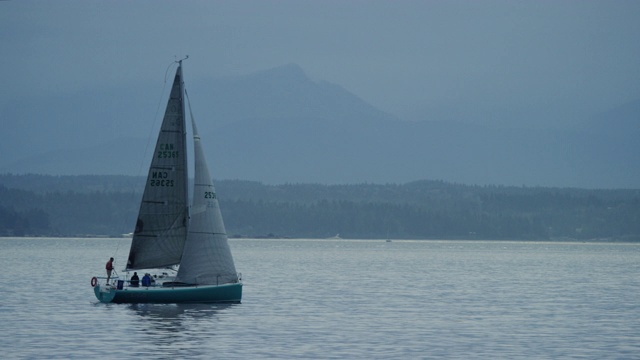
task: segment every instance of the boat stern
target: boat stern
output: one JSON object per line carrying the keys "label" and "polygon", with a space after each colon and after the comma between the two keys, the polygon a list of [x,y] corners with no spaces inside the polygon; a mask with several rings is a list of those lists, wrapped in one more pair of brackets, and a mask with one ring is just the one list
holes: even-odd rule
{"label": "boat stern", "polygon": [[108,303],[112,302],[116,294],[116,288],[108,284],[103,285],[101,284],[97,284],[94,288],[94,292],[96,297],[100,302],[104,303]]}

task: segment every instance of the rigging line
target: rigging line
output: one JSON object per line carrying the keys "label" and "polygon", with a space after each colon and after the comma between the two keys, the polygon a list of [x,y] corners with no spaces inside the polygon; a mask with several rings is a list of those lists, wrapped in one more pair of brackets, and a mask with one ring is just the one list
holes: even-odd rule
{"label": "rigging line", "polygon": [[193,124],[194,120],[195,122],[191,107],[190,100],[189,96],[188,95],[186,87],[184,89],[186,100],[187,98],[187,103],[189,110],[189,111],[190,118]]}
{"label": "rigging line", "polygon": [[[183,87],[184,93],[189,110],[189,114],[193,131],[195,131],[195,122],[192,111],[190,101],[190,99],[188,95],[187,89],[183,81]],[[188,212],[189,220],[191,217],[191,209],[193,205],[192,201],[187,207],[188,207]],[[194,180],[193,191],[195,191],[195,177]],[[187,126],[186,123],[186,118],[185,120],[185,131]],[[194,177],[195,175],[195,163],[194,164]],[[194,135],[194,139],[195,141],[195,137]],[[194,160],[195,161],[195,157]]]}
{"label": "rigging line", "polygon": [[173,62],[168,65],[168,66],[165,72],[163,86],[157,105],[155,113],[153,117],[154,121],[150,130],[150,133],[147,139],[147,143],[141,160],[138,172],[138,177],[144,168],[144,164],[146,157],[151,141],[154,137],[153,136],[153,131],[156,126],[158,119],[158,114],[164,98],[164,95],[167,83],[167,75],[169,72],[169,70],[177,63]]}

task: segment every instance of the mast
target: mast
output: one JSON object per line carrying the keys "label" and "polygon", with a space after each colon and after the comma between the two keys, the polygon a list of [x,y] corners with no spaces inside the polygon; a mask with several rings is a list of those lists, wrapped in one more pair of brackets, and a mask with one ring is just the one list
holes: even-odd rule
{"label": "mast", "polygon": [[[188,195],[189,184],[188,179],[188,163],[187,140],[186,142],[187,134],[187,126],[183,126],[183,133],[182,152],[185,158],[184,184],[188,184],[184,188],[184,198],[187,199],[185,206],[185,211],[187,222],[186,221],[187,234],[189,227],[189,219],[190,217]],[[182,118],[183,124],[186,125],[185,98],[184,78],[182,71],[182,61],[188,59],[188,54],[186,57],[178,61],[178,70],[180,81],[180,90]]]}

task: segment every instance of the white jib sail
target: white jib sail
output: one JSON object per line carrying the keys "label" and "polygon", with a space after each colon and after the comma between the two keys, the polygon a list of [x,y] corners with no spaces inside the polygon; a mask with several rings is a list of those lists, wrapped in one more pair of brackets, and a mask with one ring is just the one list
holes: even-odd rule
{"label": "white jib sail", "polygon": [[239,282],[229,245],[215,189],[208,170],[195,122],[192,117],[192,123],[194,135],[194,158],[195,166],[193,203],[191,211],[191,219],[180,267],[175,281],[193,284],[212,285]]}

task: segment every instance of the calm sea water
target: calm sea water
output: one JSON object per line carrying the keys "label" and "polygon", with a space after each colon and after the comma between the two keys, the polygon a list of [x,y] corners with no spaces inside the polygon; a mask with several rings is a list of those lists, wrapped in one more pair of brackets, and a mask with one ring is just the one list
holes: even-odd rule
{"label": "calm sea water", "polygon": [[90,277],[104,272],[103,267],[109,256],[115,255],[118,270],[128,254],[129,239],[4,239],[0,239],[0,352],[5,359],[93,358],[170,359],[193,358],[252,359],[265,358],[378,359],[467,358],[550,359],[564,358],[623,359],[640,358],[640,244],[436,241],[300,240],[231,240],[237,269],[242,272],[245,285],[242,305],[126,305],[97,303],[90,285]]}

